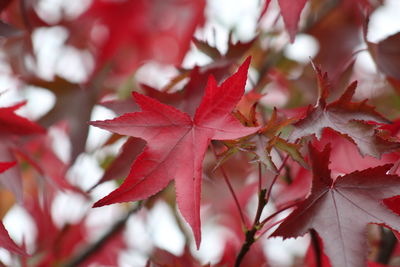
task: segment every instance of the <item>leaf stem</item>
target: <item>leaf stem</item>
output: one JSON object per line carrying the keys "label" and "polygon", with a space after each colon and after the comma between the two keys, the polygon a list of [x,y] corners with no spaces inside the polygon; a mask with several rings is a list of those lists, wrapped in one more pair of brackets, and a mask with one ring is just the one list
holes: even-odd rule
{"label": "leaf stem", "polygon": [[[274,217],[285,210],[286,210],[293,207],[297,205],[297,202],[294,202],[286,206],[275,212],[266,218],[260,223],[261,227],[262,227],[269,221]],[[285,219],[281,219],[273,223],[266,228],[264,228],[262,232],[255,238],[257,239],[261,237],[263,235],[269,230],[276,225],[282,222]]]}
{"label": "leaf stem", "polygon": [[257,239],[264,235],[265,233],[273,227],[277,225],[278,224],[280,224],[283,220],[284,222],[284,219],[280,219],[282,220],[279,220],[273,223],[266,228],[264,228],[262,232],[258,235]]}
{"label": "leaf stem", "polygon": [[279,177],[282,170],[286,164],[287,161],[289,157],[289,154],[287,154],[284,159],[281,165],[278,169],[277,172],[274,177],[269,188],[268,189],[266,196],[265,202],[268,203],[270,198],[273,186],[277,180],[278,176]]}
{"label": "leaf stem", "polygon": [[276,211],[272,214],[263,220],[260,224],[263,225],[277,215],[282,212],[297,205],[297,202],[292,202],[292,203]]}
{"label": "leaf stem", "polygon": [[[234,200],[235,204],[237,207],[243,225],[246,226],[246,223],[244,215],[241,207],[235,192],[233,188],[232,184],[231,184],[227,174],[226,174],[225,170],[221,164],[219,167],[220,170],[223,176],[224,180],[227,185],[230,192]],[[211,148],[216,159],[217,160],[218,160],[218,156],[214,147],[212,143],[211,144]]]}
{"label": "leaf stem", "polygon": [[262,189],[258,194],[258,204],[256,213],[253,224],[253,229],[256,225],[260,224],[260,220],[262,213],[263,210],[266,204],[265,200],[266,190],[267,189]]}

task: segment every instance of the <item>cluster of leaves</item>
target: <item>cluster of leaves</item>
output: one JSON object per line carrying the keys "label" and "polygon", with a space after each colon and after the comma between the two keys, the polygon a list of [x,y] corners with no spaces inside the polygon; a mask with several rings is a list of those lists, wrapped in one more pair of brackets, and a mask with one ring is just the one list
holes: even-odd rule
{"label": "cluster of leaves", "polygon": [[[295,238],[309,234],[310,240],[307,254],[293,261],[294,266],[320,267],[399,266],[400,198],[400,142],[399,138],[400,122],[400,32],[374,44],[367,39],[369,17],[383,2],[364,0],[291,1],[278,0],[279,17],[267,31],[260,25],[263,18],[270,16],[270,0],[262,1],[259,12],[257,33],[251,41],[233,43],[230,33],[227,52],[222,53],[206,41],[194,37],[195,30],[208,23],[205,16],[206,0],[133,0],[117,1],[93,0],[82,14],[68,17],[67,11],[54,21],[49,20],[40,8],[41,1],[5,0],[0,3],[0,34],[2,61],[11,76],[18,81],[20,92],[31,86],[43,88],[55,96],[55,105],[35,122],[15,113],[26,101],[0,108],[0,219],[15,205],[21,206],[33,220],[37,233],[33,245],[15,243],[0,222],[0,246],[10,252],[15,263],[28,266],[118,266],[118,256],[129,248],[125,228],[128,219],[143,217],[159,202],[165,202],[173,208],[180,228],[186,237],[183,255],[175,255],[153,244],[145,266],[268,266],[272,264],[263,251],[262,239],[278,237]],[[50,79],[42,77],[37,70],[40,55],[32,42],[37,31],[58,27],[69,32],[64,45],[90,55],[94,63],[84,81],[77,82],[58,73]],[[118,220],[97,240],[90,240],[89,210],[77,223],[56,225],[52,208],[59,192],[74,192],[95,208],[122,202],[121,208],[127,215]],[[72,181],[70,169],[79,162],[79,156],[85,154],[90,124],[113,133],[97,150],[103,151],[121,141],[121,152],[97,163],[105,169],[103,176],[89,189]],[[198,258],[191,244],[193,239],[198,250],[202,239],[201,221],[214,221],[226,230],[226,236],[221,235],[222,253],[214,263]],[[175,66],[178,74],[162,89],[132,82],[139,68],[149,60]],[[295,41],[299,30],[318,40],[320,47],[313,61],[306,64],[288,58],[279,40],[286,37],[287,43]],[[376,64],[377,72],[368,75],[379,81],[373,88],[376,92],[371,99],[363,98],[367,83],[355,64],[358,53],[369,53]],[[209,63],[188,69],[181,65],[191,46],[209,58]],[[67,136],[72,148],[65,159],[61,159],[54,146],[54,131]],[[89,122],[95,105],[102,105],[118,115],[114,119]],[[92,191],[109,181],[119,185],[114,191],[98,200]],[[276,95],[284,98],[284,104],[274,105]],[[248,79],[249,69],[257,74],[256,78]],[[364,79],[358,86],[353,77]],[[356,50],[361,44],[365,47],[361,52]],[[186,223],[193,233],[187,234]],[[281,216],[283,212],[291,212],[287,217]]]}

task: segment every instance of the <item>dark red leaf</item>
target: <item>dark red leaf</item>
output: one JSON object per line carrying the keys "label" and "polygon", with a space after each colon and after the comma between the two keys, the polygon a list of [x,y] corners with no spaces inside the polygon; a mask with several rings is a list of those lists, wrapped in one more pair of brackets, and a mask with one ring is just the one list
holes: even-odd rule
{"label": "dark red leaf", "polygon": [[368,223],[373,223],[385,225],[396,231],[400,230],[400,218],[382,204],[383,199],[389,198],[399,194],[400,184],[400,176],[386,174],[392,165],[386,165],[355,172],[339,177],[334,180],[328,167],[330,151],[330,147],[326,146],[322,152],[317,151],[310,143],[309,148],[313,171],[313,180],[311,193],[306,200],[299,204],[296,210],[290,214],[272,235],[287,238],[301,236],[311,229],[315,229],[324,242],[324,250],[334,267],[360,267],[366,265],[366,256],[365,252],[366,244],[366,228]]}
{"label": "dark red leaf", "polygon": [[45,133],[45,129],[33,122],[27,119],[16,114],[15,111],[21,107],[26,104],[26,102],[22,102],[10,107],[6,107],[0,108],[0,131],[1,135],[24,135],[37,134],[41,134]]}
{"label": "dark red leaf", "polygon": [[345,136],[350,140],[356,144],[359,150],[362,155],[369,155],[380,158],[383,153],[389,152],[400,147],[400,143],[389,140],[378,134],[378,130],[377,123],[389,122],[381,115],[375,111],[374,107],[368,105],[365,100],[361,102],[351,102],[352,96],[354,95],[357,84],[356,82],[351,83],[339,99],[329,104],[326,103],[329,91],[329,84],[326,73],[323,74],[319,68],[316,69],[320,91],[320,96],[317,106],[309,109],[305,118],[294,124],[294,129],[290,138],[293,141],[299,138],[315,134],[318,139],[321,139],[322,131],[326,128],[330,128]]}

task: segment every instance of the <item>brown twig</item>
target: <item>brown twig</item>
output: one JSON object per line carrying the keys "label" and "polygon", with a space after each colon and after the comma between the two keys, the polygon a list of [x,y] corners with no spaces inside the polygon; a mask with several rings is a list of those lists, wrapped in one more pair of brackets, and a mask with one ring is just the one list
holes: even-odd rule
{"label": "brown twig", "polygon": [[[274,177],[272,182],[268,190],[264,189],[259,190],[258,195],[258,204],[256,214],[253,223],[252,227],[250,229],[246,229],[245,234],[245,241],[242,246],[236,259],[234,267],[239,267],[241,264],[245,256],[249,250],[252,245],[256,240],[255,236],[257,232],[268,220],[264,220],[260,224],[260,219],[264,208],[267,204],[269,200],[273,185],[276,181],[285,165],[289,155],[287,155],[283,161],[276,174]],[[267,218],[272,218],[277,214],[282,211],[282,210],[277,213],[270,216]]]}

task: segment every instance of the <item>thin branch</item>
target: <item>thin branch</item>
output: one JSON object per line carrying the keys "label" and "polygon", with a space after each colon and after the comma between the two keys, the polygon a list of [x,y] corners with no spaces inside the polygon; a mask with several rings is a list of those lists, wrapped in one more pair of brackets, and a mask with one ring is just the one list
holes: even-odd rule
{"label": "thin branch", "polygon": [[273,227],[279,224],[285,220],[286,219],[283,219],[279,220],[270,225],[266,228],[264,228],[262,232],[258,235],[256,239],[258,239],[262,236]]}
{"label": "thin branch", "polygon": [[[252,245],[256,240],[255,235],[257,232],[264,224],[268,220],[264,220],[263,223],[260,223],[260,219],[264,208],[268,202],[271,192],[273,186],[280,174],[285,165],[289,155],[287,155],[283,161],[276,174],[268,190],[264,189],[259,190],[258,195],[258,204],[256,214],[254,219],[253,224],[251,229],[247,229],[245,233],[245,240],[237,257],[235,263],[235,267],[239,267],[248,251]],[[268,217],[268,218],[276,216],[274,214]]]}
{"label": "thin branch", "polygon": [[238,267],[240,266],[242,261],[249,250],[251,246],[254,242],[255,240],[254,238],[257,231],[256,227],[246,231],[245,236],[245,241],[236,259],[234,267]]}
{"label": "thin branch", "polygon": [[[250,248],[255,241],[259,238],[268,230],[272,227],[281,222],[283,221],[281,220],[275,223],[262,232],[259,236],[255,236],[258,230],[268,221],[277,215],[281,212],[296,205],[298,203],[293,203],[277,211],[268,217],[260,223],[259,220],[260,219],[258,213],[257,213],[256,217],[257,223],[254,224],[253,227],[245,232],[245,241],[241,248],[241,249],[236,259],[235,266],[235,267],[239,267],[244,257],[250,249]],[[265,189],[261,191],[261,196],[263,191],[264,193],[264,197],[265,195]]]}
{"label": "thin branch", "polygon": [[273,186],[277,180],[278,176],[279,177],[282,170],[286,164],[287,161],[289,157],[289,154],[287,154],[284,159],[281,165],[277,171],[269,188],[268,189],[266,196],[266,200],[265,198],[266,204],[267,204],[270,198],[271,194],[271,193]]}
{"label": "thin branch", "polygon": [[78,266],[93,255],[95,253],[101,249],[109,240],[121,231],[123,230],[130,216],[140,210],[142,206],[142,202],[139,202],[136,206],[129,211],[125,216],[116,223],[113,226],[107,233],[96,242],[90,246],[76,257],[64,265],[62,266],[65,267],[74,267]]}
{"label": "thin branch", "polygon": [[274,217],[280,213],[284,211],[297,205],[298,203],[299,202],[294,202],[278,210],[263,220],[260,224],[263,225],[267,222],[271,220]]}
{"label": "thin branch", "polygon": [[262,212],[266,204],[265,199],[266,191],[267,190],[263,189],[258,193],[258,204],[256,213],[253,224],[253,228],[255,228],[255,226],[259,225]]}
{"label": "thin branch", "polygon": [[[286,210],[293,207],[297,205],[297,202],[294,202],[277,211],[272,214],[266,218],[260,223],[260,227],[262,227],[269,221],[274,217],[285,210]],[[255,239],[257,240],[273,227],[281,223],[281,222],[286,219],[284,218],[273,223],[267,227],[263,229],[263,230]]]}
{"label": "thin branch", "polygon": [[[243,225],[246,226],[246,223],[244,215],[239,202],[236,195],[234,190],[232,184],[231,184],[227,174],[226,174],[225,170],[221,164],[219,167],[220,170],[224,178],[225,182],[226,183],[231,194],[237,207]],[[218,161],[218,156],[214,147],[212,143],[211,144],[211,148],[217,161]]]}

